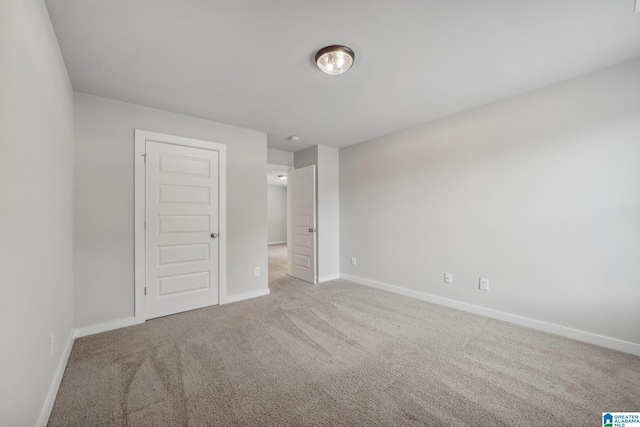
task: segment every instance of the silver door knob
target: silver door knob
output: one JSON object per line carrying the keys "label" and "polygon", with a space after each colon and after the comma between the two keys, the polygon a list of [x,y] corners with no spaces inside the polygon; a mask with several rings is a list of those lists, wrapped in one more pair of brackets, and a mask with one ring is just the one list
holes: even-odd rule
{"label": "silver door knob", "polygon": [[218,234],[216,233],[212,233],[211,236],[211,238],[217,238],[218,236]]}
{"label": "silver door knob", "polygon": [[311,228],[308,230],[311,234],[311,232],[315,232],[318,230]]}

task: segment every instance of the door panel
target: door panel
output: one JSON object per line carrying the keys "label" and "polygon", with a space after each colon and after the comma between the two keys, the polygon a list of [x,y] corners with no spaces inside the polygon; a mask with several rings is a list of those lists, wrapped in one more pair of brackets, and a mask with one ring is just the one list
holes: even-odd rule
{"label": "door panel", "polygon": [[183,186],[171,185],[159,185],[159,191],[158,200],[160,204],[169,203],[184,203],[201,204],[210,205],[209,195],[210,197],[210,191],[208,187]]}
{"label": "door panel", "polygon": [[289,266],[291,275],[311,283],[316,283],[316,221],[315,166],[313,165],[289,172],[287,176],[287,195],[289,220],[288,240]]}
{"label": "door panel", "polygon": [[209,271],[185,274],[181,274],[174,276],[163,277],[158,279],[158,297],[165,297],[165,296],[178,294],[196,290],[205,290],[210,288],[210,284]]}
{"label": "door panel", "polygon": [[186,263],[193,262],[208,261],[210,258],[209,244],[204,243],[202,244],[172,245],[158,246],[158,266],[164,266],[174,264]]}
{"label": "door panel", "polygon": [[197,233],[206,232],[210,229],[211,215],[158,215],[158,234],[163,235],[173,233]]}
{"label": "door panel", "polygon": [[219,300],[218,292],[219,280],[219,254],[218,239],[211,237],[213,233],[218,233],[219,155],[217,151],[146,141],[146,273],[146,317],[149,319],[216,304]]}

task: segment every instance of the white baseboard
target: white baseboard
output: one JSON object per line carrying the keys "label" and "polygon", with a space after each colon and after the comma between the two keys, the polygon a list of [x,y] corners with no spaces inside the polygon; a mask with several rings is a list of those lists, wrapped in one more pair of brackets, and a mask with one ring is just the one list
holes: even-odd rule
{"label": "white baseboard", "polygon": [[285,241],[278,241],[272,242],[268,242],[268,245],[285,244],[287,243],[286,239]]}
{"label": "white baseboard", "polygon": [[52,382],[43,407],[40,414],[37,424],[38,427],[46,427],[62,380],[64,372],[68,362],[75,338],[74,337],[74,331],[72,330],[69,335],[60,359]]}
{"label": "white baseboard", "polygon": [[331,275],[322,277],[318,277],[318,283],[322,283],[328,281],[339,279],[342,276],[339,274],[333,274],[335,275]]}
{"label": "white baseboard", "polygon": [[367,286],[406,296],[425,301],[458,309],[480,315],[524,326],[596,345],[640,356],[640,344],[634,343],[600,335],[542,321],[487,308],[416,291],[372,280],[341,273],[340,278]]}
{"label": "white baseboard", "polygon": [[[144,323],[145,319],[139,319],[135,317],[129,317],[75,329],[74,337],[78,338],[104,332]],[[228,296],[224,298],[220,297],[220,305],[253,298],[270,294],[270,290],[268,289],[257,290],[235,295]]]}
{"label": "white baseboard", "polygon": [[270,288],[265,288],[267,289],[262,289],[254,291],[247,292],[239,294],[231,295],[226,296],[223,301],[220,302],[220,304],[226,304],[240,301],[244,300],[258,297],[268,295],[270,294]]}
{"label": "white baseboard", "polygon": [[38,427],[46,427],[64,374],[75,339],[81,337],[90,335],[140,323],[139,321],[132,317],[132,318],[121,319],[104,323],[76,329],[71,331],[68,338],[48,393],[37,424]]}
{"label": "white baseboard", "polygon": [[95,334],[113,330],[142,323],[144,323],[144,320],[140,320],[134,317],[129,317],[127,318],[119,319],[90,326],[81,328],[77,328],[75,331],[75,338],[78,338]]}

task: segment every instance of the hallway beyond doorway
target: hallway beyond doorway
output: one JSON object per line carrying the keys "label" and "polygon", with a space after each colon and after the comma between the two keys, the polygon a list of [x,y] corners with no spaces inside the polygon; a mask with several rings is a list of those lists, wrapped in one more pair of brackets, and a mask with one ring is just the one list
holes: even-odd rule
{"label": "hallway beyond doorway", "polygon": [[269,282],[288,275],[287,270],[288,257],[287,256],[287,244],[275,244],[268,246],[268,259],[269,277],[268,275]]}

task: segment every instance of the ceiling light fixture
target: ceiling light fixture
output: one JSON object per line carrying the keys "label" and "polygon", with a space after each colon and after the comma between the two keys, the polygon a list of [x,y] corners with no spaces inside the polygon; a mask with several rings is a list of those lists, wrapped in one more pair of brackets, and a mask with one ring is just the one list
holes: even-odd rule
{"label": "ceiling light fixture", "polygon": [[318,51],[315,57],[316,64],[320,70],[327,74],[334,75],[342,74],[351,68],[355,59],[355,54],[351,49],[345,46],[337,45],[331,45],[333,46],[328,46]]}
{"label": "ceiling light fixture", "polygon": [[288,138],[288,139],[295,142],[295,141],[299,141],[300,139],[301,138],[297,135],[293,135]]}
{"label": "ceiling light fixture", "polygon": [[287,176],[285,175],[278,175],[278,178],[281,180],[286,180],[287,178]]}

